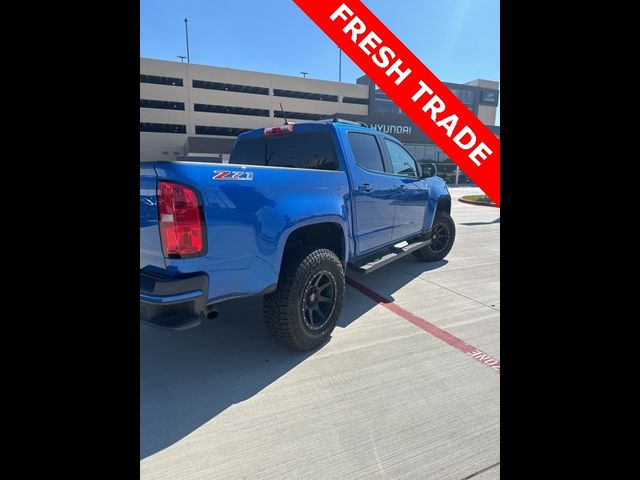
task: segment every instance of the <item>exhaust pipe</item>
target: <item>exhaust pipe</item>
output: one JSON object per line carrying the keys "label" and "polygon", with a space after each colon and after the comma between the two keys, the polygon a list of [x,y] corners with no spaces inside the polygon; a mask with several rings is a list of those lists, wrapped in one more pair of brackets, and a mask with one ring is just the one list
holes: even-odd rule
{"label": "exhaust pipe", "polygon": [[218,317],[218,312],[216,308],[214,307],[207,307],[204,312],[207,319],[212,320]]}

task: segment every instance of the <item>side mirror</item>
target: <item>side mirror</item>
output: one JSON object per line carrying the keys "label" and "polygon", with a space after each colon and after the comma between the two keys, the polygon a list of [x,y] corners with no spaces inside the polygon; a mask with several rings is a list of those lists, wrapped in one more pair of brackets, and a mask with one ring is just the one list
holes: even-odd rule
{"label": "side mirror", "polygon": [[436,164],[432,163],[428,163],[430,164],[421,164],[421,178],[429,178],[435,176],[437,173],[437,168]]}

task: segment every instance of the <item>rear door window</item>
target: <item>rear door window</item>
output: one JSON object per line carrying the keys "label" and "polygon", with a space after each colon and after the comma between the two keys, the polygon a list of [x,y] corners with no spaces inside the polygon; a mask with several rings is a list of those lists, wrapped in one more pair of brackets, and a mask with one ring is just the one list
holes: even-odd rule
{"label": "rear door window", "polygon": [[366,170],[384,173],[384,166],[382,156],[377,142],[375,136],[368,134],[356,132],[349,132],[348,135],[349,143],[357,165]]}
{"label": "rear door window", "polygon": [[249,139],[237,142],[230,156],[229,164],[239,164],[312,169],[337,170],[337,161],[332,139],[328,132],[306,132],[289,135]]}

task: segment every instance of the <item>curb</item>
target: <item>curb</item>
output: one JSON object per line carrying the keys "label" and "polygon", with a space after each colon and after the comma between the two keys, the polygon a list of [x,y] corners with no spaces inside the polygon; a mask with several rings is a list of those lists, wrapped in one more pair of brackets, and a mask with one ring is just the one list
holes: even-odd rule
{"label": "curb", "polygon": [[500,208],[500,207],[494,204],[488,204],[484,202],[480,202],[472,200],[462,199],[464,198],[459,198],[458,201],[464,203],[475,205],[492,207],[496,208]]}

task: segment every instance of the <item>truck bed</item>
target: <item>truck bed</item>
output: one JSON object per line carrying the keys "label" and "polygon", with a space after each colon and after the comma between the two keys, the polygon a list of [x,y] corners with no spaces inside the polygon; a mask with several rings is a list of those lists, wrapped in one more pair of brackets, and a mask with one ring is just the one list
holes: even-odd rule
{"label": "truck bed", "polygon": [[[349,190],[347,177],[344,171],[313,170],[279,167],[251,166],[181,161],[179,162],[155,162],[152,173],[146,168],[141,171],[141,203],[155,204],[156,199],[151,179],[169,180],[187,185],[197,190],[202,202],[209,248],[204,256],[184,260],[163,258],[157,227],[157,220],[149,210],[150,219],[141,228],[140,268],[172,276],[180,276],[202,271],[217,272],[209,281],[208,303],[261,292],[277,284],[280,260],[289,229],[318,221],[318,215],[308,213],[321,210],[326,221],[337,222],[348,232]],[[308,205],[315,205],[318,209],[310,209]]]}

